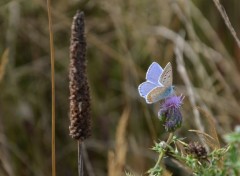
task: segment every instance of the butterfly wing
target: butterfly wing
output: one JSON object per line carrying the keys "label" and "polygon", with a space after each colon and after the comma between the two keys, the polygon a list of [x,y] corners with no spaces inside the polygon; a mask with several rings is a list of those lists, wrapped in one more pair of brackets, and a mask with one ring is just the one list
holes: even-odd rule
{"label": "butterfly wing", "polygon": [[167,87],[171,86],[173,81],[172,72],[172,67],[170,61],[165,67],[160,77],[160,78],[159,82],[166,87]]}
{"label": "butterfly wing", "polygon": [[148,93],[152,90],[157,87],[157,85],[147,81],[145,82],[144,82],[138,86],[138,89],[140,96],[145,98]]}
{"label": "butterfly wing", "polygon": [[157,87],[153,89],[146,95],[146,99],[145,97],[147,103],[150,104],[154,103],[164,98],[165,98],[165,93],[167,88],[165,87]]}
{"label": "butterfly wing", "polygon": [[147,73],[146,74],[146,79],[147,81],[139,85],[138,89],[140,96],[144,97],[147,103],[150,104],[154,103],[158,101],[167,97],[172,94],[173,89],[172,88],[172,80],[173,82],[172,73],[172,68],[171,63],[169,63],[165,66],[164,71],[162,68],[158,63],[154,62],[149,66]]}
{"label": "butterfly wing", "polygon": [[163,71],[162,67],[158,64],[159,63],[153,62],[149,67],[146,74],[146,79],[147,81],[155,84],[159,84],[160,75],[161,75]]}

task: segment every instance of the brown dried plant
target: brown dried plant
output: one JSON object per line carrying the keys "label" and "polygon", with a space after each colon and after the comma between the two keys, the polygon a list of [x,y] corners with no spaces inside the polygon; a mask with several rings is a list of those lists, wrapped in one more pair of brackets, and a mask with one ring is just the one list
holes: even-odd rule
{"label": "brown dried plant", "polygon": [[6,66],[8,62],[8,57],[9,51],[10,50],[6,49],[3,54],[0,61],[0,83],[2,80],[6,70]]}
{"label": "brown dried plant", "polygon": [[73,19],[72,28],[71,42],[70,49],[70,56],[69,77],[70,81],[69,83],[70,95],[69,100],[70,98],[70,124],[69,128],[71,137],[78,140],[83,140],[90,136],[91,127],[90,112],[90,99],[88,82],[86,72],[86,43],[84,31],[84,12],[77,12]]}
{"label": "brown dried plant", "polygon": [[129,107],[127,107],[124,111],[122,115],[118,124],[116,135],[116,139],[115,152],[111,151],[109,151],[108,156],[108,175],[111,176],[119,176],[124,175],[123,172],[124,167],[126,160],[127,147],[126,136],[126,130],[128,122],[130,111]]}

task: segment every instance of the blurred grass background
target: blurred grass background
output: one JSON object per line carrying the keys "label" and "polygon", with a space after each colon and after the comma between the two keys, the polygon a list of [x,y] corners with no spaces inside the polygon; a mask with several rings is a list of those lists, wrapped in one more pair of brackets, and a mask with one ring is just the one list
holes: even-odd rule
{"label": "blurred grass background", "polygon": [[[86,165],[86,174],[92,176],[107,175],[111,165],[111,160],[119,160],[126,170],[139,174],[144,174],[154,163],[155,155],[150,149],[155,141],[166,138],[163,128],[156,117],[159,105],[146,105],[145,101],[138,96],[137,86],[144,81],[147,68],[154,60],[164,67],[168,61],[173,63],[174,81],[178,95],[182,93],[186,96],[182,110],[183,116],[183,127],[177,131],[177,135],[187,137],[186,141],[199,139],[196,134],[186,131],[190,129],[204,129],[206,133],[211,133],[212,126],[208,127],[206,123],[206,117],[211,118],[222,146],[223,144],[222,135],[232,131],[240,121],[240,75],[239,71],[240,61],[240,51],[213,2],[208,0],[142,0],[123,1],[115,0],[90,1],[86,0],[80,1],[76,0],[68,1],[52,1],[54,38],[56,59],[56,134],[57,175],[68,176],[77,175],[77,144],[69,137],[68,132],[69,119],[68,115],[69,107],[68,73],[70,28],[73,15],[79,9],[85,12],[87,44],[88,70],[92,101],[92,108],[93,130],[92,137],[85,142],[84,157]],[[1,0],[0,5],[0,132],[0,175],[20,176],[37,175],[51,175],[51,89],[48,21],[47,17],[46,2],[41,0]],[[228,1],[221,1],[236,32],[240,36],[239,12],[240,2],[236,0]],[[176,48],[182,48],[183,62],[176,56]],[[199,113],[195,107],[199,107],[207,113]]]}

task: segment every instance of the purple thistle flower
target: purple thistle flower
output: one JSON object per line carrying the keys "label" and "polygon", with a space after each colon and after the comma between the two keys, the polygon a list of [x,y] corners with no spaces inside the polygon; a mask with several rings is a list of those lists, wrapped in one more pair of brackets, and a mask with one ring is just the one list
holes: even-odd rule
{"label": "purple thistle flower", "polygon": [[184,98],[181,94],[181,96],[174,96],[167,98],[161,106],[159,111],[158,114],[159,119],[163,122],[163,126],[164,125],[167,132],[172,132],[174,131],[181,126],[182,122],[182,116],[180,110],[181,104],[182,106],[182,102]]}

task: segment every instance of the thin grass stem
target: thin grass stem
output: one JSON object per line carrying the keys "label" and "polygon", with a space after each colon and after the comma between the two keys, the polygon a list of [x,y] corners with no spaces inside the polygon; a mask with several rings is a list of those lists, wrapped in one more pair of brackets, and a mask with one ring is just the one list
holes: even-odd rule
{"label": "thin grass stem", "polygon": [[47,0],[48,19],[49,23],[49,33],[50,47],[50,51],[51,69],[51,80],[52,98],[52,176],[56,176],[56,165],[55,148],[55,72],[54,68],[55,68],[54,64],[54,60],[55,56],[54,51],[53,37],[52,26],[51,7],[51,1],[49,0]]}
{"label": "thin grass stem", "polygon": [[78,140],[78,176],[83,176],[84,175],[83,164],[83,141]]}

